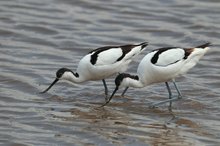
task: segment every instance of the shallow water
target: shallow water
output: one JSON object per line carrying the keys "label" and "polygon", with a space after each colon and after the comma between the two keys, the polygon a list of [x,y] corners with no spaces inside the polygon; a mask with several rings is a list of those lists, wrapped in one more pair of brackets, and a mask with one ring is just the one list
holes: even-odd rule
{"label": "shallow water", "polygon": [[[205,145],[216,146],[220,145],[220,98],[220,74],[219,65],[220,45],[219,41],[220,35],[220,2],[216,0],[207,1],[203,0],[192,1],[188,0],[183,1],[171,0],[157,0],[150,2],[143,0],[132,1],[112,0],[106,1],[92,0],[46,0],[42,1],[30,0],[0,0],[0,7],[0,116],[0,145],[8,146],[51,145],[140,145],[180,145],[184,146],[199,145]],[[128,72],[135,73],[139,60],[149,51],[159,47],[174,46],[193,47],[208,41],[213,43],[212,49],[203,57],[197,66],[190,70],[188,74],[176,80],[184,96],[182,100],[174,103],[172,112],[168,112],[167,105],[154,109],[148,109],[148,103],[162,100],[167,98],[167,92],[164,84],[159,84],[140,89],[129,89],[124,98],[116,96],[106,108],[97,109],[104,101],[104,90],[101,81],[89,82],[79,85],[62,82],[53,87],[47,94],[37,94],[44,89],[53,81],[57,69],[63,67],[76,68],[81,57],[91,50],[101,46],[143,42],[144,41],[151,42],[147,49],[133,62]],[[113,78],[106,79],[111,93],[114,87]]]}

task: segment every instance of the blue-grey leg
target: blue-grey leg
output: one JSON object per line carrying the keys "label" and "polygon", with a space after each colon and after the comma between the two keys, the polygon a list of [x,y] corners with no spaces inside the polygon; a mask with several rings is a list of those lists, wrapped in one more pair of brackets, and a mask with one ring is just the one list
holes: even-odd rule
{"label": "blue-grey leg", "polygon": [[108,101],[108,89],[106,83],[104,79],[102,79],[103,84],[105,89],[105,101]]}
{"label": "blue-grey leg", "polygon": [[179,89],[178,88],[178,87],[175,82],[175,80],[173,80],[173,83],[176,90],[178,94],[178,99],[181,99],[182,97],[182,95]]}
{"label": "blue-grey leg", "polygon": [[[172,81],[176,90],[178,94],[178,97],[172,98],[172,96],[169,97],[169,99],[159,102],[155,103],[150,106],[150,108],[154,108],[159,105],[169,102],[175,101],[181,99],[182,97],[181,93],[178,88],[175,82],[175,80]],[[171,91],[167,86],[168,92],[170,92],[169,95],[171,92]]]}
{"label": "blue-grey leg", "polygon": [[128,89],[130,87],[126,87],[122,93],[121,96],[125,96],[124,95]]}
{"label": "blue-grey leg", "polygon": [[[169,95],[169,99],[172,99],[172,93],[169,85],[168,82],[165,82]],[[172,105],[172,101],[170,101],[169,110],[171,110]]]}

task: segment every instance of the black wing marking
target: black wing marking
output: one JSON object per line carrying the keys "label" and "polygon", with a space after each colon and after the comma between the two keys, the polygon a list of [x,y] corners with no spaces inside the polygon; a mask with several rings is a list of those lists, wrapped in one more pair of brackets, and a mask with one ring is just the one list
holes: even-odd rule
{"label": "black wing marking", "polygon": [[149,43],[145,42],[137,45],[130,44],[128,45],[116,46],[107,46],[98,48],[88,53],[94,53],[91,56],[90,62],[92,63],[90,64],[94,64],[92,65],[96,64],[98,58],[98,54],[99,54],[107,50],[111,49],[115,48],[113,49],[120,48],[122,50],[122,54],[116,61],[116,62],[122,60],[126,54],[130,52],[134,47],[142,45],[141,46],[141,50],[147,46],[148,44]]}
{"label": "black wing marking", "polygon": [[160,54],[168,50],[176,48],[177,47],[167,47],[165,48],[161,48],[151,51],[154,52],[152,51],[157,51],[157,53],[155,53],[151,60],[152,63],[155,64],[157,63],[158,59]]}

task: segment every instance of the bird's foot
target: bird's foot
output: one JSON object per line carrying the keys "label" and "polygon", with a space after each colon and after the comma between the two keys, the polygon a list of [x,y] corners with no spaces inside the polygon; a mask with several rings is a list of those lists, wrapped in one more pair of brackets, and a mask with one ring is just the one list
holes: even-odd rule
{"label": "bird's foot", "polygon": [[107,102],[109,98],[108,99],[108,95],[105,95],[105,102]]}
{"label": "bird's foot", "polygon": [[[155,103],[150,105],[149,108],[155,108],[160,105],[170,102],[172,102],[178,100],[182,98],[182,95],[181,97],[179,96],[176,98],[172,98],[162,101]],[[169,107],[171,110],[171,105]]]}

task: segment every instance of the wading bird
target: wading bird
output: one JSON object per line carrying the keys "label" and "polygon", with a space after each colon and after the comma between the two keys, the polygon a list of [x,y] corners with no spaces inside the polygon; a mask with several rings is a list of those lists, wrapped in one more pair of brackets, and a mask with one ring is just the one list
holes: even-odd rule
{"label": "wading bird", "polygon": [[[169,108],[171,109],[171,102],[182,98],[182,96],[176,84],[174,79],[180,75],[184,74],[185,73],[190,69],[196,65],[200,58],[204,56],[204,55],[209,49],[210,43],[205,43],[205,44],[192,48],[186,48],[172,47],[162,48],[155,50],[154,50],[146,55],[141,61],[138,67],[137,71],[137,75],[132,75],[124,73],[119,74],[115,79],[115,83],[116,87],[111,96],[102,106],[104,106],[108,104],[116,92],[119,88],[120,87],[131,87],[140,88],[156,83],[165,82],[169,95],[169,99],[151,105],[151,107],[154,107],[164,103],[170,102],[170,104]],[[168,81],[173,81],[174,86],[178,94],[178,96],[174,98],[171,91],[169,86]]]}
{"label": "wading bird", "polygon": [[102,80],[105,90],[106,100],[107,102],[108,89],[105,80],[105,78],[117,73],[121,73],[127,70],[129,64],[132,60],[133,59],[144,50],[145,50],[148,44],[147,42],[143,42],[143,43],[135,45],[111,46],[107,46],[96,49],[90,52],[80,60],[76,73],[71,70],[67,68],[63,68],[59,69],[56,73],[56,78],[47,89],[40,93],[44,93],[48,91],[54,84],[60,80],[66,80],[75,83],[81,83],[87,81]]}

